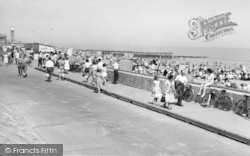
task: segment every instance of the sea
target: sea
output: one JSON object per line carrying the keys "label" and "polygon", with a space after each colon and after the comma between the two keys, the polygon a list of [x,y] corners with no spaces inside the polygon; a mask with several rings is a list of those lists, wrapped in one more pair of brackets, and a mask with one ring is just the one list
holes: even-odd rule
{"label": "sea", "polygon": [[186,56],[205,56],[208,58],[204,59],[197,59],[192,61],[205,61],[214,62],[218,61],[219,62],[223,62],[232,64],[236,63],[239,64],[250,65],[250,49],[238,48],[217,48],[211,47],[213,48],[203,47],[156,47],[136,46],[123,46],[125,47],[120,47],[112,50],[124,50],[142,52],[153,52],[151,53],[158,52],[172,52],[174,56],[175,55]]}

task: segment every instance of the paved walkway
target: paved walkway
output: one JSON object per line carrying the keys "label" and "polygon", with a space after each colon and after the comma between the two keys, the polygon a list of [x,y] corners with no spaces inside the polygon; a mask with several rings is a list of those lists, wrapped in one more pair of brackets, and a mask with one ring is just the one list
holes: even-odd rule
{"label": "paved walkway", "polygon": [[[205,108],[201,107],[198,103],[192,102],[183,102],[184,107],[180,107],[176,105],[171,105],[172,110],[164,109],[164,112],[169,112],[174,115],[169,116],[175,117],[176,114],[177,118],[192,124],[195,123],[195,125],[215,132],[237,140],[240,140],[245,143],[250,144],[250,120],[248,120],[243,117],[237,115],[230,111],[229,112],[220,110],[215,108]],[[108,85],[101,87],[105,90],[112,93],[123,96],[123,97],[144,103],[146,105],[151,105],[153,98],[151,95],[151,92],[128,86],[120,84],[113,85],[115,84],[108,83]],[[66,74],[66,78],[80,82],[83,82],[84,79],[80,73],[71,73]],[[154,109],[155,106],[152,106],[153,110],[157,111],[159,110]],[[163,108],[159,108],[160,112],[162,112]],[[164,113],[168,115],[168,113]]]}
{"label": "paved walkway", "polygon": [[199,128],[153,111],[139,107],[103,94],[99,96],[90,89],[67,81],[57,81],[54,77],[51,83],[45,82],[45,73],[39,71],[32,68],[28,68],[28,77],[24,78],[17,76],[17,70],[16,66],[11,66],[6,68],[0,68],[0,95],[0,99],[4,105],[0,105],[1,112],[0,115],[0,143],[40,143],[41,140],[48,144],[63,144],[64,150],[64,155],[116,155],[157,156],[161,155],[176,156],[225,156],[245,156],[250,155],[249,146]]}

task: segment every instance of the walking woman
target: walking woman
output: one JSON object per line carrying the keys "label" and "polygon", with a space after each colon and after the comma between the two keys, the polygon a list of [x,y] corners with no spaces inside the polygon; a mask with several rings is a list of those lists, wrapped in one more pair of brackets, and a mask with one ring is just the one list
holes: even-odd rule
{"label": "walking woman", "polygon": [[107,81],[107,70],[106,66],[107,66],[104,62],[103,66],[101,74],[102,72],[102,76],[103,84],[105,87],[107,84],[106,85]]}
{"label": "walking woman", "polygon": [[97,65],[95,61],[94,60],[92,67],[91,65],[89,76],[87,78],[87,83],[90,77],[92,77],[92,82],[90,83],[94,85],[95,83],[94,84],[95,81],[97,69]]}
{"label": "walking woman", "polygon": [[7,68],[9,62],[8,58],[8,54],[6,53],[3,55],[4,59],[4,64]]}
{"label": "walking woman", "polygon": [[22,62],[21,71],[22,75],[24,78],[27,77],[27,67],[28,61],[29,59],[27,54],[25,52],[23,55]]}
{"label": "walking woman", "polygon": [[162,92],[160,88],[160,84],[159,77],[157,75],[154,77],[153,86],[152,94],[154,97],[153,104],[156,106],[158,106],[158,99],[162,97]]}
{"label": "walking woman", "polygon": [[60,56],[57,62],[58,68],[59,77],[58,80],[64,80],[65,76],[64,77],[64,72],[65,60],[61,58],[63,57]]}
{"label": "walking woman", "polygon": [[92,67],[92,73],[93,77],[92,80],[92,84],[95,84],[96,80],[97,77],[95,76],[97,76],[96,72],[97,74],[97,66],[98,68],[97,63],[98,62],[94,61]]}
{"label": "walking woman", "polygon": [[102,82],[102,78],[101,69],[97,69],[96,76],[95,74],[96,79],[97,91],[97,92],[100,96],[101,87],[103,80]]}
{"label": "walking woman", "polygon": [[81,75],[85,77],[85,78],[89,77],[90,69],[91,64],[87,58],[86,61],[83,66],[84,70],[83,68],[84,72],[83,70],[83,75]]}
{"label": "walking woman", "polygon": [[70,70],[70,63],[68,57],[66,57],[65,62],[65,66],[64,67],[66,75],[67,73],[68,75],[68,71]]}
{"label": "walking woman", "polygon": [[169,74],[165,83],[165,102],[163,106],[166,108],[171,109],[170,105],[170,101],[171,102],[177,101],[175,99],[175,89],[174,76],[171,74]]}

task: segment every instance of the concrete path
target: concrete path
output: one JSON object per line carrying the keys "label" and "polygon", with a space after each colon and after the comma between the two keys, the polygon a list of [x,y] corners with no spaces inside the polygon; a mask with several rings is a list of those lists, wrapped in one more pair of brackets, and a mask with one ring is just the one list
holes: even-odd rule
{"label": "concrete path", "polygon": [[[16,76],[16,66],[4,68],[0,67],[0,93],[2,101],[6,105],[15,110],[12,115],[16,115],[22,117],[29,126],[36,132],[36,136],[38,136],[47,143],[56,144],[64,144],[64,155],[164,155],[195,156],[210,155],[219,156],[224,155],[241,156],[250,155],[249,146],[204,130],[152,111],[122,101],[103,94],[99,96],[92,90],[66,81],[59,81],[54,78],[51,84],[45,81],[45,74],[29,67],[29,74],[27,78],[23,78]],[[1,123],[0,134],[7,130],[2,128],[5,123]],[[1,113],[1,119],[6,115]],[[12,139],[12,143],[19,143]],[[20,129],[17,124],[15,129]],[[29,143],[32,143],[32,139],[30,139]],[[109,85],[110,89],[113,88]],[[0,143],[3,143],[1,139]]]}
{"label": "concrete path", "polygon": [[[198,103],[190,102],[184,102],[184,107],[180,107],[176,105],[172,105],[172,111],[166,110],[162,113],[172,116],[181,120],[187,122],[214,132],[240,141],[250,145],[250,120],[248,120],[243,117],[239,116],[235,114],[231,111],[224,111],[214,108],[207,108],[201,107]],[[120,84],[113,85],[115,84],[108,83],[108,86],[103,86],[102,88],[107,91],[133,100],[138,101],[145,104],[150,105],[153,99],[150,92],[132,87]],[[76,80],[77,82],[81,82],[85,80],[80,73],[70,73],[65,76],[72,80]],[[150,109],[157,110],[151,107]],[[90,83],[91,79],[90,81],[87,83]],[[170,114],[167,112],[171,112]],[[177,117],[174,116],[177,115]]]}

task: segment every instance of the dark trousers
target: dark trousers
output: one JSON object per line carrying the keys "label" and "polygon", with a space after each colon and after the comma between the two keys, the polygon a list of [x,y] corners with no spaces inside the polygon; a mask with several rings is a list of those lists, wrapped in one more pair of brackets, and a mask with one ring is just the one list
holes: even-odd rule
{"label": "dark trousers", "polygon": [[39,67],[42,68],[42,62],[43,62],[42,58],[38,58],[38,69]]}
{"label": "dark trousers", "polygon": [[18,74],[21,75],[22,75],[22,70],[20,65],[17,66],[18,70]]}
{"label": "dark trousers", "polygon": [[18,74],[23,76],[27,76],[27,64],[23,63],[21,63],[17,66],[18,70]]}
{"label": "dark trousers", "polygon": [[118,83],[119,78],[119,74],[118,70],[114,70],[114,83]]}
{"label": "dark trousers", "polygon": [[184,84],[180,82],[177,82],[176,85],[176,90],[178,101],[177,100],[177,105],[181,105],[182,104],[184,89]]}
{"label": "dark trousers", "polygon": [[54,68],[52,67],[48,67],[47,66],[46,71],[49,75],[48,79],[50,82]]}

